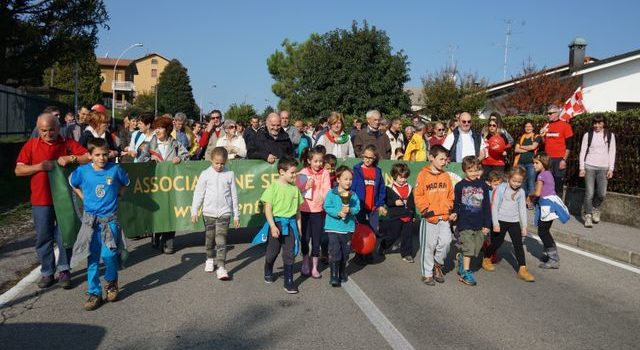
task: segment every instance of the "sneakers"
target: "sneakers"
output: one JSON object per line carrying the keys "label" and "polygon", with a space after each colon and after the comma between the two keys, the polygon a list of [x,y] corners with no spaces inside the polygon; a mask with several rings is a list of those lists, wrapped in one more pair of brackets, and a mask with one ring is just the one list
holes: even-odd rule
{"label": "sneakers", "polygon": [[520,266],[518,273],[518,277],[523,280],[527,282],[534,282],[535,280],[534,276],[529,272],[526,266]]}
{"label": "sneakers", "polygon": [[171,255],[174,254],[174,249],[171,247],[164,247],[163,249],[163,253],[167,255]]}
{"label": "sneakers", "polygon": [[402,261],[409,263],[414,263],[414,261],[413,257],[409,256],[404,256],[406,257],[402,257]]}
{"label": "sneakers", "polygon": [[296,294],[299,292],[295,285],[293,277],[293,265],[284,265],[284,289],[287,294]]}
{"label": "sneakers", "polygon": [[333,287],[339,287],[341,286],[340,273],[340,262],[335,261],[331,261],[330,264],[330,285]]}
{"label": "sneakers", "polygon": [[486,257],[482,259],[482,268],[486,271],[491,272],[495,272],[496,270],[496,269],[491,260],[491,258],[486,258]]}
{"label": "sneakers", "polygon": [[119,290],[117,280],[116,281],[108,282],[106,288],[106,300],[109,302],[114,302],[118,300],[118,296]]}
{"label": "sneakers", "polygon": [[459,279],[459,281],[469,286],[476,286],[477,284],[477,282],[476,282],[472,271],[466,270],[465,269]]}
{"label": "sneakers", "polygon": [[540,264],[539,263],[539,268],[546,269],[559,269],[559,257],[558,252],[556,247],[552,247],[554,248],[550,248],[546,249],[547,256],[547,260]]}
{"label": "sneakers", "polygon": [[48,276],[42,276],[40,280],[38,281],[37,286],[42,289],[50,287],[56,282],[56,281],[53,274]]}
{"label": "sneakers", "polygon": [[441,265],[437,263],[434,265],[434,269],[433,274],[434,272],[433,278],[436,282],[440,283],[444,283],[445,282],[444,275],[442,271],[442,265]]}
{"label": "sneakers", "polygon": [[87,311],[91,311],[95,310],[100,307],[103,303],[103,300],[101,296],[98,296],[93,294],[89,294],[89,298],[87,300],[84,305],[84,309]]}
{"label": "sneakers", "polygon": [[597,224],[598,223],[601,221],[601,213],[599,209],[594,208],[592,214],[592,219],[593,223]]}
{"label": "sneakers", "polygon": [[229,276],[227,270],[223,267],[219,267],[216,271],[217,278],[222,281],[226,281],[229,280]]}
{"label": "sneakers", "polygon": [[205,265],[204,271],[208,273],[212,273],[214,270],[215,263],[213,258],[207,258]]}
{"label": "sneakers", "polygon": [[67,271],[63,271],[59,272],[58,277],[58,285],[64,289],[70,289],[73,287],[71,281],[70,273],[67,269]]}
{"label": "sneakers", "polygon": [[431,286],[435,286],[435,282],[433,277],[422,276],[421,279],[422,282],[426,285]]}
{"label": "sneakers", "polygon": [[591,228],[593,227],[592,214],[585,214],[584,221],[584,227],[587,228]]}

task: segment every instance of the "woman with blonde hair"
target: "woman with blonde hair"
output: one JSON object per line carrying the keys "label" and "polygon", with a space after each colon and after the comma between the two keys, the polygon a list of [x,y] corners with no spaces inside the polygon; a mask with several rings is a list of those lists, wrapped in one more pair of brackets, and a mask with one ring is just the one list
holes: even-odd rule
{"label": "woman with blonde hair", "polygon": [[332,112],[327,121],[330,128],[322,134],[315,145],[323,145],[326,149],[326,153],[334,155],[337,159],[355,158],[355,153],[351,142],[350,135],[344,131],[344,119],[341,113],[336,112]]}
{"label": "woman with blonde hair", "polygon": [[108,130],[110,122],[110,118],[105,113],[96,111],[90,111],[85,120],[87,126],[80,137],[79,142],[83,147],[87,147],[88,142],[96,138],[100,138],[105,139],[109,149],[109,158],[113,158],[117,157],[119,153],[113,137]]}

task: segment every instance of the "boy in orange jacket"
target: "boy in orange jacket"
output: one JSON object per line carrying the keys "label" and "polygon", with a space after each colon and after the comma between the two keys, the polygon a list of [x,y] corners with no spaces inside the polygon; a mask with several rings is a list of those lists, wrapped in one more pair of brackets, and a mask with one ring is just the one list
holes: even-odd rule
{"label": "boy in orange jacket", "polygon": [[417,178],[414,195],[415,204],[422,217],[420,226],[421,266],[422,281],[427,285],[432,286],[437,282],[444,283],[444,276],[442,269],[452,238],[450,222],[456,220],[456,214],[451,213],[454,200],[454,191],[450,176],[444,169],[447,163],[448,153],[442,145],[437,145],[430,148],[429,155],[430,165],[422,169]]}

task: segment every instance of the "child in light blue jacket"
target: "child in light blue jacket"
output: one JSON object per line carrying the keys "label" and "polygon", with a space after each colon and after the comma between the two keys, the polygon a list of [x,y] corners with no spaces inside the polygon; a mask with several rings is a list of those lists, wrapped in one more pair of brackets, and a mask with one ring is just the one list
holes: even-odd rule
{"label": "child in light blue jacket", "polygon": [[339,287],[341,282],[347,282],[346,267],[346,263],[349,258],[351,250],[351,238],[356,226],[356,216],[360,210],[360,201],[357,195],[350,190],[353,179],[353,173],[351,169],[346,166],[340,166],[336,171],[336,176],[337,186],[326,195],[324,203],[324,208],[326,215],[324,228],[329,238],[329,248],[331,277],[330,282],[333,287]]}

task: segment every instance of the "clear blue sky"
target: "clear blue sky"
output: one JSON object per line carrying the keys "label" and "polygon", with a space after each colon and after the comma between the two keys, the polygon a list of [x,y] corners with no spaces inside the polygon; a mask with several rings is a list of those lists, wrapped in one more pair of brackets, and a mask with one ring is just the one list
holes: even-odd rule
{"label": "clear blue sky", "polygon": [[303,1],[162,1],[140,0],[132,1],[105,1],[110,17],[110,30],[100,30],[96,55],[116,57],[133,42],[142,42],[144,47],[130,50],[124,57],[133,58],[148,52],[157,52],[169,58],[177,58],[188,68],[197,103],[209,110],[214,106],[224,111],[232,103],[249,102],[260,112],[269,103],[276,106],[278,99],[271,91],[272,80],[267,70],[266,60],[280,45],[285,38],[303,42],[312,32],[322,33],[338,28],[349,28],[353,20],[364,21],[386,31],[394,50],[403,50],[409,59],[411,80],[406,86],[420,86],[423,75],[444,67],[453,58],[461,71],[477,73],[493,82],[502,81],[506,19],[513,20],[513,33],[508,65],[508,76],[517,74],[528,57],[538,67],[559,65],[568,62],[568,43],[576,36],[584,37],[588,42],[587,55],[602,58],[638,49],[640,1],[451,1],[444,4],[428,1],[351,1],[347,0]]}

